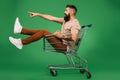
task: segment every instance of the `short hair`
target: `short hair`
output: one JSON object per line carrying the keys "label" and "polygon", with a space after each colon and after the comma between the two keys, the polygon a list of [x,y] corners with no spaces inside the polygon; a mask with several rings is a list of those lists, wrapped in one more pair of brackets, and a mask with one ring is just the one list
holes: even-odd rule
{"label": "short hair", "polygon": [[66,9],[68,7],[75,10],[75,16],[77,12],[77,9],[75,5],[66,5]]}

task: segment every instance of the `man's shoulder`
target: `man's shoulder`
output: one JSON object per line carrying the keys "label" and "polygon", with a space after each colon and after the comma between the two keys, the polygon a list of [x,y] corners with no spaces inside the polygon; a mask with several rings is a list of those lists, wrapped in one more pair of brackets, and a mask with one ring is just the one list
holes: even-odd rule
{"label": "man's shoulder", "polygon": [[71,22],[75,25],[80,25],[79,21],[80,20],[76,19]]}
{"label": "man's shoulder", "polygon": [[78,22],[79,24],[79,20],[77,19],[75,19],[74,22]]}

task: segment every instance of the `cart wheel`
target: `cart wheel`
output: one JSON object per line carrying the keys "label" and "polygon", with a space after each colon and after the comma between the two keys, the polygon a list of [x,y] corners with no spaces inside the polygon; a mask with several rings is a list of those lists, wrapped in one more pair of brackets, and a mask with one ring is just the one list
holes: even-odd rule
{"label": "cart wheel", "polygon": [[55,69],[50,69],[50,72],[52,76],[57,76],[57,71],[53,70]]}
{"label": "cart wheel", "polygon": [[86,72],[86,75],[89,80],[91,77],[91,73],[90,72]]}
{"label": "cart wheel", "polygon": [[85,69],[80,69],[80,73],[82,73],[82,75],[85,71]]}

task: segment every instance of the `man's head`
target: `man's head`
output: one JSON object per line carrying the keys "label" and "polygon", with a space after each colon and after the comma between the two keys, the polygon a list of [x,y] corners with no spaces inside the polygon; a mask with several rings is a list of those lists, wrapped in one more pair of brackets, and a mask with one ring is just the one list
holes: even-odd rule
{"label": "man's head", "polygon": [[77,11],[77,10],[76,6],[72,5],[66,5],[66,9],[64,13],[66,14],[70,13],[72,15],[76,15]]}
{"label": "man's head", "polygon": [[77,12],[77,8],[73,5],[66,5],[66,8],[64,12],[65,16],[64,18],[66,22],[69,21],[69,20],[71,16],[75,16]]}

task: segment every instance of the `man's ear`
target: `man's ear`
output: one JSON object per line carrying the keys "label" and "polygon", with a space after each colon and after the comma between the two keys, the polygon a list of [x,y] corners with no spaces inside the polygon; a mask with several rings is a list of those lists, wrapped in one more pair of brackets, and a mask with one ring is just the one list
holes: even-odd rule
{"label": "man's ear", "polygon": [[75,10],[74,9],[70,9],[70,13],[73,14],[75,13]]}

